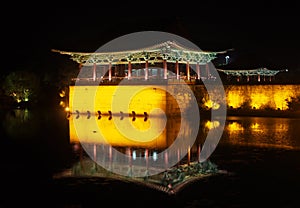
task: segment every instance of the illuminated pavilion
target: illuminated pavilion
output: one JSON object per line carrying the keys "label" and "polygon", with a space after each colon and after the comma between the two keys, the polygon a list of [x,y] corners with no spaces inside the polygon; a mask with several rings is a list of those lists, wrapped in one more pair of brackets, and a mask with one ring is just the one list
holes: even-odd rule
{"label": "illuminated pavilion", "polygon": [[[115,112],[111,111],[114,92],[117,86],[108,86],[118,84],[118,81],[128,80],[128,83],[135,83],[135,81],[146,81],[151,79],[164,80],[173,83],[178,83],[182,80],[188,83],[193,83],[198,80],[214,80],[209,67],[209,63],[219,55],[228,51],[214,52],[207,52],[186,47],[174,41],[169,41],[147,47],[134,50],[120,51],[94,52],[89,53],[54,50],[53,51],[61,54],[70,56],[72,60],[78,63],[85,72],[74,80],[86,86],[77,86],[76,92],[77,96],[76,104],[76,108],[70,107],[71,112],[78,112],[77,117],[70,117],[69,121],[70,129],[70,142],[76,144],[81,143],[92,153],[95,162],[101,153],[105,154],[105,164],[109,170],[118,169],[124,166],[112,163],[118,156],[112,152],[113,147],[125,152],[129,156],[127,168],[128,168],[128,176],[132,176],[134,171],[144,176],[149,176],[148,162],[156,162],[156,154],[169,147],[175,140],[178,133],[179,125],[185,126],[185,132],[188,138],[191,131],[187,130],[189,126],[177,121],[175,116],[173,120],[169,118],[165,128],[160,134],[160,129],[153,128],[149,130],[149,134],[158,135],[153,140],[145,142],[143,141],[134,141],[126,137],[115,128],[115,121],[112,116],[117,117],[119,122],[129,121],[125,126],[128,130],[131,125],[141,131],[148,130],[150,126],[150,120],[157,124],[161,122],[159,117],[144,118],[140,117],[136,119],[135,114],[140,115],[149,115],[152,109],[158,108],[162,109],[166,112],[177,112],[178,105],[163,91],[151,86],[132,98],[131,104],[127,110],[119,109]],[[250,70],[217,70],[231,76],[258,76],[259,81],[261,76],[275,76],[279,71],[269,70],[265,68]],[[187,147],[187,160],[189,165],[192,155],[196,155],[197,161],[200,162],[201,142],[197,140],[194,147]],[[169,162],[171,158],[178,158],[177,164],[180,164],[181,154],[185,151],[184,146],[176,151],[167,153],[162,156],[166,166]],[[144,163],[137,165],[132,165],[135,160],[136,154],[144,156],[146,159]],[[123,92],[131,91],[135,86],[120,86]],[[70,86],[70,105],[73,103],[74,86]],[[255,98],[251,106],[258,108]],[[102,118],[103,112],[109,112],[109,116]],[[109,85],[99,86],[94,86],[100,83],[106,83]],[[88,105],[91,97],[95,105]],[[195,72],[190,70],[191,65],[195,66]],[[259,101],[264,101],[261,96],[257,96]],[[97,116],[90,117],[94,111]],[[117,113],[120,112],[119,117],[111,113]],[[123,113],[129,115],[123,118]],[[88,112],[87,115],[78,114]],[[242,94],[245,95],[245,91],[241,90]],[[103,142],[104,139],[109,141],[107,146],[107,141]],[[184,102],[187,101],[183,95]],[[237,95],[240,101],[240,94]],[[279,98],[286,98],[280,95]],[[143,172],[139,167],[143,168]],[[171,131],[167,130],[169,127]],[[183,181],[176,178],[176,180]]]}
{"label": "illuminated pavilion", "polygon": [[244,70],[235,70],[221,69],[217,69],[218,71],[226,74],[227,76],[232,77],[236,77],[238,82],[239,81],[240,81],[242,77],[246,77],[248,83],[250,81],[250,77],[257,77],[257,81],[260,82],[262,76],[265,80],[266,77],[268,77],[270,82],[274,76],[280,72],[285,71],[287,71],[287,69],[283,70],[272,70],[266,68],[266,67],[262,67],[260,68]]}
{"label": "illuminated pavilion", "polygon": [[[80,75],[74,79],[76,86],[69,85],[69,109],[70,143],[75,144],[79,143],[92,151],[96,158],[104,149],[108,153],[108,162],[118,155],[110,152],[113,147],[125,152],[132,156],[136,153],[145,155],[155,159],[155,154],[169,147],[179,135],[189,137],[188,124],[183,133],[178,133],[176,125],[185,125],[182,120],[169,119],[164,127],[160,114],[152,109],[160,109],[170,115],[179,115],[178,109],[186,109],[190,99],[187,92],[179,97],[179,92],[176,100],[168,94],[165,88],[175,92],[178,88],[176,84],[185,83],[194,83],[198,80],[214,80],[209,64],[218,55],[227,51],[213,52],[208,52],[186,47],[174,41],[166,41],[149,47],[132,50],[95,52],[86,53],[82,52],[72,52],[57,50],[51,50],[59,54],[67,55],[80,66]],[[133,126],[141,132],[148,131],[147,135],[152,136],[153,140],[145,141],[135,141],[125,136],[116,128],[115,122],[119,122],[129,131]],[[152,82],[144,89],[132,96],[129,105],[125,107],[118,105],[111,109],[115,98],[122,95],[129,98],[130,92],[140,88],[140,83],[146,84],[148,80],[160,80],[156,82]],[[171,158],[175,158],[176,162],[180,162],[180,158],[184,156],[183,152],[190,148],[184,146],[163,156],[166,163],[170,162]],[[189,162],[192,153],[200,155],[200,140],[195,148],[188,150],[187,158]],[[118,85],[120,81],[125,81],[126,85]],[[158,87],[159,83],[170,84]],[[114,96],[117,91],[119,96]],[[170,156],[176,153],[175,157]]]}
{"label": "illuminated pavilion", "polygon": [[[51,51],[70,56],[72,60],[89,70],[84,77],[77,78],[77,79],[88,81],[98,81],[111,83],[125,79],[130,80],[147,80],[151,79],[170,80],[184,80],[186,81],[205,80],[213,78],[210,72],[208,63],[212,60],[216,58],[218,54],[225,53],[227,51],[211,52],[202,51],[198,49],[188,48],[174,41],[168,41],[144,48],[132,50],[120,51],[98,52],[85,53],[83,52],[72,52],[57,50],[53,50]],[[190,65],[194,65],[196,73],[190,70]],[[203,67],[205,72],[203,75],[201,72]],[[168,71],[174,72],[174,74],[169,74]]]}

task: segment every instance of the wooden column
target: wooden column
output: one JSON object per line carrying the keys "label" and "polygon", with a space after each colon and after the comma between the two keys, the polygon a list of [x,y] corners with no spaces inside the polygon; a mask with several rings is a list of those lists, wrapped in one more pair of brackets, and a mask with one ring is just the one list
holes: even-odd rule
{"label": "wooden column", "polygon": [[186,67],[187,78],[190,82],[190,70],[189,63],[187,60]]}
{"label": "wooden column", "polygon": [[148,60],[146,60],[145,65],[145,80],[148,80],[149,78],[149,73],[148,64]]}
{"label": "wooden column", "polygon": [[163,61],[164,75],[164,79],[165,79],[169,78],[167,76],[167,62],[165,58]]}
{"label": "wooden column", "polygon": [[147,172],[148,171],[149,165],[149,150],[147,149],[146,148],[145,153],[146,167]]}
{"label": "wooden column", "polygon": [[109,144],[109,170],[113,171],[112,170],[113,165],[112,167],[113,160],[112,149],[112,148],[111,144],[110,146]]}
{"label": "wooden column", "polygon": [[93,158],[95,162],[97,159],[97,146],[95,143],[93,146]]}
{"label": "wooden column", "polygon": [[128,80],[130,80],[132,75],[132,68],[131,61],[129,61],[128,64]]}
{"label": "wooden column", "polygon": [[112,79],[112,67],[110,62],[109,65],[109,69],[108,67],[109,76],[108,74],[109,78],[109,81],[113,80]]}
{"label": "wooden column", "polygon": [[166,151],[164,155],[165,169],[168,169],[168,162],[169,164],[168,156],[168,152]]}
{"label": "wooden column", "polygon": [[176,61],[175,65],[176,71],[176,79],[179,80],[180,79],[179,68],[179,64],[177,60]]}
{"label": "wooden column", "polygon": [[188,147],[187,161],[187,164],[190,165],[191,153],[191,149],[192,148]]}
{"label": "wooden column", "polygon": [[200,66],[198,62],[196,65],[197,77],[197,79],[200,80],[201,78],[200,70]]}
{"label": "wooden column", "polygon": [[96,81],[96,63],[94,63],[93,68],[93,81]]}
{"label": "wooden column", "polygon": [[93,164],[96,171],[97,169],[97,145],[95,144],[92,146],[94,147],[93,150],[93,154],[94,164]]}
{"label": "wooden column", "polygon": [[197,162],[200,162],[200,156],[201,150],[201,146],[202,145],[198,144],[197,149]]}
{"label": "wooden column", "polygon": [[127,150],[128,159],[129,169],[128,175],[131,176],[132,176],[132,157],[131,153],[132,151],[130,147],[128,147]]}
{"label": "wooden column", "polygon": [[210,72],[208,62],[206,65],[206,71],[207,79],[211,78],[210,77]]}

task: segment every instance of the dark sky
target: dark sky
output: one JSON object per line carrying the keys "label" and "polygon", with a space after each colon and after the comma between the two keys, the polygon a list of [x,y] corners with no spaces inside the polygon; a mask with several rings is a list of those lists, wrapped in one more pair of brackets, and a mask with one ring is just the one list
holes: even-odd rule
{"label": "dark sky", "polygon": [[217,3],[203,4],[199,2],[197,9],[174,7],[168,9],[166,6],[149,5],[149,7],[141,7],[137,8],[118,6],[110,8],[86,5],[79,8],[58,8],[52,7],[40,9],[18,9],[14,8],[8,9],[7,14],[1,14],[2,28],[2,49],[5,53],[1,69],[2,72],[32,67],[41,70],[51,70],[51,49],[55,49],[71,51],[82,51],[93,52],[104,44],[120,36],[135,32],[150,30],[168,32],[184,37],[194,43],[202,50],[215,51],[233,48],[234,50],[229,53],[232,58],[229,67],[234,68],[249,68],[259,66],[265,66],[271,68],[288,68],[294,72],[300,71],[300,37],[299,26],[300,15],[298,3],[289,4],[285,1],[280,2],[266,3],[259,1],[255,3],[247,3],[243,1],[238,5],[224,1],[221,5]]}

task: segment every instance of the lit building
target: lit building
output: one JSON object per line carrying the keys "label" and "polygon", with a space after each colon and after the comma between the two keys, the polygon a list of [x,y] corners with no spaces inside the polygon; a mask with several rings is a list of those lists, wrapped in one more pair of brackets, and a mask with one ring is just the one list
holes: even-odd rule
{"label": "lit building", "polygon": [[[166,91],[175,90],[177,84],[194,84],[204,81],[213,81],[215,78],[209,64],[218,55],[227,51],[213,52],[207,52],[196,49],[188,48],[174,41],[168,41],[162,43],[139,49],[124,51],[97,52],[91,53],[71,52],[56,50],[52,51],[62,54],[70,56],[71,59],[79,64],[81,70],[78,76],[73,79],[74,83],[70,88],[69,99],[69,109],[71,113],[78,112],[82,113],[88,111],[94,113],[100,112],[107,113],[111,110],[111,99],[114,95],[117,89],[121,91],[125,98],[129,92],[146,85],[147,89],[140,93],[132,99],[129,109],[120,109],[118,112],[130,113],[135,112],[138,114],[150,113],[151,109],[156,108],[165,109],[167,106],[174,114],[173,107],[177,104],[165,105],[170,102],[170,97],[164,90],[162,86],[167,87]],[[75,101],[78,108],[74,108],[74,100],[75,84],[76,86],[76,93],[84,93],[78,97],[92,97],[96,102],[79,99]],[[188,95],[184,94],[184,102],[186,102]]]}
{"label": "lit building", "polygon": [[[209,79],[211,76],[208,63],[216,58],[217,54],[224,53],[227,51],[215,52],[207,52],[195,49],[187,48],[176,42],[172,41],[168,41],[159,44],[134,50],[109,52],[93,52],[89,53],[71,52],[56,50],[51,51],[62,54],[69,55],[74,61],[90,71],[86,73],[87,77],[78,77],[82,81],[97,81],[104,82],[109,81],[111,84],[124,79],[129,80],[141,80],[158,79],[171,81],[178,80],[184,80],[188,81],[204,79]],[[195,65],[195,73],[191,69],[191,65]],[[171,75],[169,71],[173,72]]]}
{"label": "lit building", "polygon": [[[71,115],[69,119],[70,133],[70,142],[76,144],[80,143],[95,149],[95,153],[109,143],[107,152],[111,146],[125,152],[130,148],[130,154],[149,151],[149,157],[169,147],[176,139],[178,135],[188,138],[191,131],[191,125],[185,124],[185,121],[177,117],[169,118],[166,123],[161,116],[162,112],[155,109],[161,109],[168,116],[177,115],[189,107],[192,92],[190,86],[203,81],[215,81],[209,64],[219,53],[223,53],[227,51],[215,52],[209,52],[188,48],[174,41],[168,41],[159,44],[140,49],[124,51],[100,52],[91,53],[71,52],[56,50],[52,51],[68,56],[80,66],[80,71],[78,77],[74,79],[74,83],[69,86],[69,100],[68,107]],[[187,148],[183,144],[183,149],[175,150],[176,158],[183,155]],[[185,125],[183,133],[178,133],[181,125]],[[123,133],[120,128],[127,129]],[[177,86],[188,86],[182,88]],[[141,152],[140,147],[145,150]]]}
{"label": "lit building", "polygon": [[[224,73],[229,77],[235,77],[238,82],[242,80],[241,79],[245,77],[248,83],[250,81],[250,77],[255,77],[259,83],[260,82],[262,78],[264,82],[265,81],[272,81],[272,77],[274,80],[275,75],[279,73],[279,72],[288,71],[287,69],[281,70],[272,70],[268,69],[265,67],[260,67],[262,68],[250,69],[244,69],[240,70],[232,69],[216,69],[220,72]],[[267,80],[266,79],[267,77]]]}

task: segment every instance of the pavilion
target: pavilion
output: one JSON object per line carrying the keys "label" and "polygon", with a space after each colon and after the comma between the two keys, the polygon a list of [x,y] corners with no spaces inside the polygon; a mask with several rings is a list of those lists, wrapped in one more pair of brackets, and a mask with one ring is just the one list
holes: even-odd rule
{"label": "pavilion", "polygon": [[260,82],[262,76],[265,80],[265,77],[268,77],[270,82],[274,76],[280,72],[284,71],[288,71],[287,69],[283,70],[271,70],[265,67],[260,67],[262,68],[250,69],[243,69],[239,70],[233,69],[217,69],[217,71],[224,73],[228,76],[231,77],[237,77],[237,81],[240,81],[241,77],[246,77],[248,82],[250,81],[250,77],[257,77],[257,81]]}
{"label": "pavilion", "polygon": [[[88,53],[84,52],[71,52],[52,49],[54,50],[51,51],[66,55],[69,55],[72,60],[78,63],[81,69],[84,67],[86,71],[84,76],[81,76],[75,80],[96,81],[103,81],[111,83],[113,81],[126,79],[129,80],[147,80],[151,79],[170,80],[183,80],[188,81],[213,78],[210,71],[209,62],[216,58],[218,54],[226,53],[226,51],[213,52],[201,51],[200,49],[188,48],[175,41],[167,41],[144,48],[140,48],[133,50],[99,52],[92,52]],[[194,64],[195,70],[192,72],[190,67]],[[202,74],[202,69],[204,73]]]}

